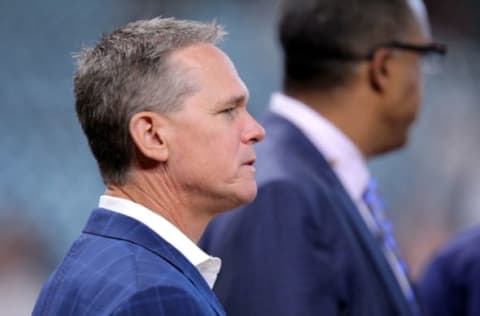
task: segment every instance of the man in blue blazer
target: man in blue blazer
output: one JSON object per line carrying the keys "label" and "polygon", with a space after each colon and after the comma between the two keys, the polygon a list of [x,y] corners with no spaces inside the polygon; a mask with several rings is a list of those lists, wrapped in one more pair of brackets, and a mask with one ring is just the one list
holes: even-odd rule
{"label": "man in blue blazer", "polygon": [[224,34],[218,25],[171,19],[156,19],[134,22],[102,37],[94,48],[83,50],[79,55],[74,82],[77,115],[106,185],[106,190],[79,237],[74,243],[62,262],[44,285],[32,315],[226,315],[211,289],[220,268],[220,259],[208,256],[195,244],[213,215],[251,201],[256,196],[254,144],[264,138],[264,130],[246,111],[248,93],[230,60],[215,44]]}
{"label": "man in blue blazer", "polygon": [[415,117],[420,100],[420,61],[432,54],[445,52],[443,47],[432,43],[424,5],[420,0],[305,0],[285,2],[280,21],[280,38],[284,53],[285,75],[283,93],[275,93],[272,97],[269,112],[262,122],[269,137],[257,147],[257,166],[258,196],[252,204],[215,218],[208,227],[200,244],[211,253],[222,257],[223,267],[214,289],[230,316],[268,315],[283,316],[300,315],[411,316],[420,314],[420,309],[379,198],[366,165],[367,158],[399,148],[406,142],[409,127]]}
{"label": "man in blue blazer", "polygon": [[425,310],[425,315],[432,316],[473,316],[480,315],[480,231],[480,227],[476,226],[460,234],[447,243],[435,256],[427,267],[422,276],[419,283],[419,294],[424,304]]}

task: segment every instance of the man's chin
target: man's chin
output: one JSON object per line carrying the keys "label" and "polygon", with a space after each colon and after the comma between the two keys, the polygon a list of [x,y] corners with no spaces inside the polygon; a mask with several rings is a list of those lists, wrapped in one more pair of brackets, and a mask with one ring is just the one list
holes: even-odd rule
{"label": "man's chin", "polygon": [[241,206],[247,204],[251,203],[255,198],[257,194],[257,187],[255,182],[252,183],[254,184],[245,184],[241,189],[236,196],[237,197],[233,200],[235,205],[231,208],[236,208]]}
{"label": "man's chin", "polygon": [[239,206],[250,203],[254,200],[257,194],[257,187],[255,183],[249,190],[245,190],[239,197]]}
{"label": "man's chin", "polygon": [[229,196],[228,198],[224,195],[222,199],[219,195],[217,199],[221,199],[225,201],[222,203],[221,207],[214,209],[216,210],[210,209],[216,214],[227,212],[247,204],[251,203],[255,198],[257,194],[257,187],[255,181],[254,184],[245,184],[239,188],[239,190]]}
{"label": "man's chin", "polygon": [[388,143],[385,144],[374,152],[373,156],[378,156],[399,150],[403,148],[407,145],[409,139],[408,134],[409,133],[405,133],[405,134]]}

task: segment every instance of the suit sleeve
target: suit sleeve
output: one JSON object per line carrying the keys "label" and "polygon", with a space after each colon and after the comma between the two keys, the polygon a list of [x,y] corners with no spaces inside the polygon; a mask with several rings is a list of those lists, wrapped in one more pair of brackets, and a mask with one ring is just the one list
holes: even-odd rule
{"label": "suit sleeve", "polygon": [[174,287],[151,287],[135,294],[115,310],[112,316],[131,316],[135,315],[150,316],[166,316],[170,315],[187,316],[205,316],[214,314],[212,309],[209,313],[207,304],[202,302],[200,298],[194,296],[182,288]]}
{"label": "suit sleeve", "polygon": [[339,258],[346,254],[337,251],[336,238],[338,227],[331,215],[335,210],[328,196],[291,183],[272,183],[262,187],[254,203],[215,223],[215,236],[206,233],[204,243],[208,250],[222,258],[222,270],[216,284],[215,289],[229,316],[250,315],[270,315],[283,316],[300,315],[305,316],[314,315],[337,316],[343,305],[342,290],[338,286],[337,277],[348,278],[344,268],[345,259]]}
{"label": "suit sleeve", "polygon": [[480,315],[480,279],[480,253],[476,250],[478,246],[478,240],[463,240],[459,238],[458,243],[453,243],[444,248],[432,261],[425,271],[420,280],[418,288],[422,305],[426,316],[441,316],[460,315],[471,316]]}
{"label": "suit sleeve", "polygon": [[445,264],[443,256],[440,256],[435,258],[425,271],[418,285],[418,291],[422,307],[426,316],[439,316],[456,315],[452,313],[455,308],[455,298],[448,293],[452,290],[448,275],[447,267]]}

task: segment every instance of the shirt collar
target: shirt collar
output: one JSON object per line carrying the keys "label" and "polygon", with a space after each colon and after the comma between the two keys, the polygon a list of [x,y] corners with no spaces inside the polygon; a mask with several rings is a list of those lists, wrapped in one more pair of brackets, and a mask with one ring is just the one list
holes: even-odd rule
{"label": "shirt collar", "polygon": [[147,226],[179,251],[183,255],[198,269],[209,285],[212,288],[221,267],[221,262],[220,258],[212,257],[207,254],[203,251],[176,227],[162,216],[137,203],[126,199],[103,195],[99,199],[99,207],[133,218]]}
{"label": "shirt collar", "polygon": [[348,137],[333,124],[320,114],[312,109],[307,105],[297,100],[278,92],[272,95],[270,103],[270,110],[288,120],[303,132],[304,134],[323,155],[332,168],[352,199],[357,202],[361,201],[363,193],[368,183],[370,176],[366,163],[361,153]]}

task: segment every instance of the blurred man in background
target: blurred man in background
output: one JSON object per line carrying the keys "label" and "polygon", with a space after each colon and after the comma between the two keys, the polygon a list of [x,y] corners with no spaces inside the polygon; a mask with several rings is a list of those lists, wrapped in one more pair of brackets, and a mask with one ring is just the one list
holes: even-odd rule
{"label": "blurred man in background", "polygon": [[33,313],[39,315],[225,315],[211,289],[220,267],[220,260],[209,256],[197,247],[196,243],[210,219],[216,214],[251,201],[256,196],[254,144],[264,138],[264,130],[246,111],[248,92],[228,57],[214,45],[223,35],[222,29],[214,24],[156,18],[151,20],[131,23],[103,37],[94,49],[86,49],[80,54],[74,83],[77,115],[106,185],[106,191],[100,198],[98,208],[93,211],[81,235],[42,289]]}
{"label": "blurred man in background", "polygon": [[284,56],[285,74],[283,92],[273,94],[269,111],[263,122],[269,136],[258,148],[258,175],[259,193],[255,201],[248,206],[220,216],[209,225],[200,243],[210,252],[223,258],[223,269],[214,289],[230,315],[344,315],[367,316],[420,315],[419,304],[411,286],[405,266],[397,247],[381,201],[366,165],[366,159],[400,148],[407,142],[409,129],[417,114],[421,96],[421,64],[424,59],[445,52],[443,47],[432,42],[426,10],[421,0],[305,0],[286,2],[282,8],[279,31]]}
{"label": "blurred man in background", "polygon": [[425,312],[427,316],[473,316],[480,315],[480,227],[475,227],[459,235],[452,240],[439,251],[425,271],[419,283],[419,292],[425,307]]}

